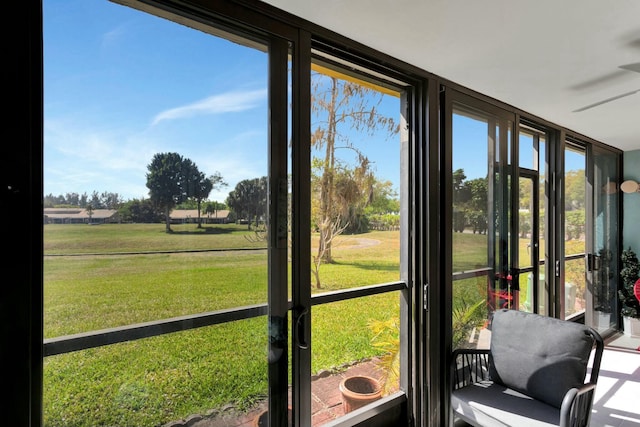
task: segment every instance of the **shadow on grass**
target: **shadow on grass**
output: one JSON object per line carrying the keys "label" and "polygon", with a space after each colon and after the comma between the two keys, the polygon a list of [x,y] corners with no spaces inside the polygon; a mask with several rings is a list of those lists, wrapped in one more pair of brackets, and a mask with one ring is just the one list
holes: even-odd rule
{"label": "shadow on grass", "polygon": [[386,271],[390,272],[399,271],[399,265],[391,263],[382,263],[374,261],[365,261],[347,262],[343,262],[335,261],[330,265],[338,266],[342,266],[353,267],[364,270],[371,271]]}
{"label": "shadow on grass", "polygon": [[181,235],[201,235],[224,234],[230,234],[237,230],[225,228],[211,227],[204,227],[191,231],[184,230],[178,231],[173,231],[168,234]]}

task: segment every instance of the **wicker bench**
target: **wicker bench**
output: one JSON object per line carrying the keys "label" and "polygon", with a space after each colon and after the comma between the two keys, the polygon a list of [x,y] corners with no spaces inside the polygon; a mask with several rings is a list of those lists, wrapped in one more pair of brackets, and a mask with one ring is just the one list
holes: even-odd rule
{"label": "wicker bench", "polygon": [[[454,351],[451,367],[452,392],[451,404],[455,418],[475,426],[512,426],[516,427],[543,426],[577,427],[588,426],[604,346],[601,336],[593,329],[580,324],[539,315],[511,310],[499,310],[494,313],[491,325],[490,349],[459,349]],[[591,362],[589,379],[585,383],[590,358]]]}

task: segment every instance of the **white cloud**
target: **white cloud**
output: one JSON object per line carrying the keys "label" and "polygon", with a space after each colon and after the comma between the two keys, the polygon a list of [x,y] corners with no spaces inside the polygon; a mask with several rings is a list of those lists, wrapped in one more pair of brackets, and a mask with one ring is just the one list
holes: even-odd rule
{"label": "white cloud", "polygon": [[267,94],[267,89],[251,91],[234,91],[212,96],[188,105],[166,110],[156,115],[152,122],[152,126],[164,120],[171,120],[190,117],[197,115],[216,114],[231,112],[239,112],[255,108],[260,106],[262,102],[266,100]]}
{"label": "white cloud", "polygon": [[124,28],[125,27],[121,25],[103,34],[102,39],[102,48],[108,48],[117,46],[126,33]]}
{"label": "white cloud", "polygon": [[[240,180],[267,175],[267,132],[262,127],[248,126],[239,130],[232,127],[230,135],[226,126],[216,135],[217,141],[212,142],[209,134],[201,132],[189,137],[187,144],[165,129],[155,128],[137,129],[135,119],[131,126],[121,126],[116,123],[96,123],[97,119],[82,112],[75,112],[67,117],[49,117],[45,124],[45,155],[44,174],[45,194],[64,194],[68,192],[87,193],[94,191],[116,192],[126,199],[145,196],[148,192],[145,185],[147,165],[155,153],[167,151],[177,151],[195,161],[200,169],[208,174],[219,171],[229,186],[218,189],[209,197],[222,202]],[[218,105],[217,111],[248,108],[252,105],[263,107],[258,104],[266,95],[265,91],[233,92],[209,98],[191,106],[200,106],[200,112],[208,102]]]}

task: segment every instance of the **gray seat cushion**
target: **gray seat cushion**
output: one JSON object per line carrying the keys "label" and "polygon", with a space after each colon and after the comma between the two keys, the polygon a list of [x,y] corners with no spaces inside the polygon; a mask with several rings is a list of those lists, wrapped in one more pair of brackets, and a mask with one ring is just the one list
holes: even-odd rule
{"label": "gray seat cushion", "polygon": [[501,384],[560,409],[565,393],[570,389],[583,386],[587,370],[587,365],[593,344],[593,340],[587,333],[584,325],[539,315],[511,310],[499,310],[494,313],[490,346],[491,352],[489,367],[490,377],[497,384]]}
{"label": "gray seat cushion", "polygon": [[489,381],[474,384],[452,392],[452,407],[458,417],[473,425],[503,427],[507,426],[516,427],[546,427],[559,426],[560,410],[552,406],[515,391]]}

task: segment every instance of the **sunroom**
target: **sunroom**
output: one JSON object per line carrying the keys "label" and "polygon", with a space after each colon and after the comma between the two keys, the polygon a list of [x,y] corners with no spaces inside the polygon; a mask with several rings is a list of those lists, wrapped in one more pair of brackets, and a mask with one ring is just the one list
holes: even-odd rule
{"label": "sunroom", "polygon": [[[12,426],[185,426],[252,425],[265,413],[270,425],[326,426],[453,426],[448,368],[454,349],[487,346],[492,312],[505,307],[590,325],[608,342],[621,338],[639,347],[640,338],[625,335],[618,296],[624,250],[640,251],[640,174],[639,79],[640,5],[621,1],[613,11],[596,1],[523,5],[495,1],[479,4],[400,2],[315,2],[238,0],[27,1],[15,15],[26,19],[11,50],[19,90],[9,123],[29,123],[13,129],[6,171],[6,201],[21,216],[5,215],[5,241],[19,245],[4,256],[5,269],[20,282],[3,297],[3,362],[14,373],[4,384],[12,392],[5,400]],[[119,223],[42,224],[43,208],[119,209]],[[180,159],[186,183],[169,203],[156,197],[154,160]],[[373,402],[355,406],[339,393],[350,373],[373,378],[381,389]],[[160,205],[189,212],[189,221],[164,221]]]}

